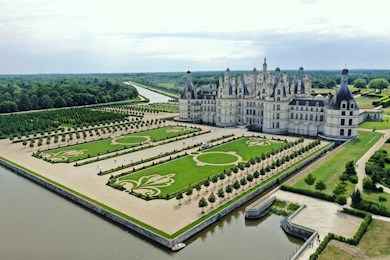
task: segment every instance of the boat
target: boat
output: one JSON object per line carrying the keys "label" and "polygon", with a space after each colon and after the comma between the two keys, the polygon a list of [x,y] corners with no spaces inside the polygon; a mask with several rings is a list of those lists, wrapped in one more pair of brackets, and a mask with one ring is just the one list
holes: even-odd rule
{"label": "boat", "polygon": [[173,252],[174,251],[178,251],[184,248],[185,246],[186,248],[186,244],[184,243],[179,243],[175,245],[171,248]]}

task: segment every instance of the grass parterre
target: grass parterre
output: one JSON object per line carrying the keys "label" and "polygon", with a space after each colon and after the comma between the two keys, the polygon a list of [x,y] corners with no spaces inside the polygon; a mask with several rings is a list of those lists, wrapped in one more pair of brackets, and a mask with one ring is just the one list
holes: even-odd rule
{"label": "grass parterre", "polygon": [[54,149],[49,150],[37,153],[36,156],[40,157],[52,162],[71,162],[96,156],[129,148],[134,147],[175,137],[200,131],[201,129],[178,126],[169,126],[146,131],[133,133],[132,134],[109,138],[101,140]]}
{"label": "grass parterre", "polygon": [[[114,177],[109,180],[108,185],[112,186],[121,190],[127,189],[133,193],[152,198],[166,198],[171,196],[180,191],[209,179],[214,183],[218,181],[218,178],[226,178],[219,175],[228,172],[237,173],[239,169],[243,170],[263,160],[264,166],[264,175],[282,164],[282,160],[287,156],[287,152],[293,149],[298,149],[297,145],[303,142],[303,139],[299,139],[293,143],[289,143],[278,140],[272,140],[255,137],[243,137],[231,142],[185,156],[181,158],[153,167],[126,175],[118,178]],[[270,157],[280,152],[279,156]],[[226,155],[225,157],[220,155]]]}

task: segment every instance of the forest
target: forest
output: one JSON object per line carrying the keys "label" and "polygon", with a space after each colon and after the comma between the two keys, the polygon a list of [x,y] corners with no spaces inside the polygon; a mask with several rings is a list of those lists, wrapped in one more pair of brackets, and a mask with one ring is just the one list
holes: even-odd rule
{"label": "forest", "polygon": [[[186,83],[186,72],[179,73],[175,72],[176,73],[139,73],[129,74],[129,79],[135,82],[169,92],[175,94],[179,93]],[[311,77],[313,88],[331,88],[340,83],[341,70],[320,70],[314,71],[306,70],[305,74]],[[383,78],[390,82],[390,70],[349,70],[349,84],[353,84],[356,79],[364,79],[368,82],[377,78]],[[223,76],[224,71],[215,71],[213,72],[193,72],[192,75],[193,84],[196,86],[207,84],[214,84],[218,83],[219,77]],[[284,72],[290,77],[294,77],[298,75],[298,70],[281,71]],[[231,76],[239,76],[250,71],[231,71]]]}
{"label": "forest", "polygon": [[4,75],[0,76],[0,113],[4,113],[33,110],[77,106],[94,104],[118,101],[136,98],[138,95],[136,89],[123,83],[125,80],[125,75],[119,74],[92,74],[88,75]]}

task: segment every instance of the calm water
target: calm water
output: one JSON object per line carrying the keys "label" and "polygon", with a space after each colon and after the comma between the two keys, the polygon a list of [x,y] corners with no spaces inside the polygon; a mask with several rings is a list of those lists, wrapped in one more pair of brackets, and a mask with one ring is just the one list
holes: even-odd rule
{"label": "calm water", "polygon": [[152,91],[141,87],[135,86],[134,86],[137,90],[139,94],[145,97],[147,97],[150,101],[150,103],[169,102],[168,101],[172,99],[172,98],[169,97]]}
{"label": "calm water", "polygon": [[[245,221],[244,216],[245,205],[189,240],[185,249],[176,253],[170,252],[164,248],[96,215],[28,180],[0,167],[0,259],[242,259],[287,259],[293,252],[299,248],[303,241],[286,235],[280,227],[281,217],[273,215],[268,216],[256,221]],[[140,94],[146,96],[153,102],[166,102],[169,98],[142,88],[137,88]]]}
{"label": "calm water", "polygon": [[187,242],[188,247],[177,253],[168,252],[163,248],[92,213],[33,183],[28,180],[0,167],[0,207],[1,211],[0,232],[0,259],[147,259],[250,259],[285,259],[302,244],[302,241],[286,235],[280,228],[280,216],[270,215],[258,221],[245,221],[243,208],[231,214]]}

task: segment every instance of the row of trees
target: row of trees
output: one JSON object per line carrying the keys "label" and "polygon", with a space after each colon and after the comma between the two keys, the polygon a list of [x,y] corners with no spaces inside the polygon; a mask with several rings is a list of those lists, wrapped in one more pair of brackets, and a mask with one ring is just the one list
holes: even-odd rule
{"label": "row of trees", "polygon": [[76,127],[99,124],[111,122],[127,120],[127,114],[123,113],[116,113],[94,110],[86,108],[75,108],[71,109],[67,109],[44,111],[31,113],[6,115],[0,116],[0,138],[6,138],[4,137],[23,135],[45,131],[53,131],[64,125]]}
{"label": "row of trees", "polygon": [[5,76],[0,79],[0,113],[4,113],[42,109],[68,107],[110,102],[136,98],[139,95],[134,87],[122,83],[122,78],[114,76],[84,75],[47,75],[45,76]]}
{"label": "row of trees", "polygon": [[[251,187],[251,183],[256,180],[256,183],[259,178],[263,179],[263,176],[266,175],[274,169],[276,169],[281,166],[285,163],[303,154],[319,144],[318,140],[308,144],[308,145],[291,152],[289,155],[281,156],[268,165],[263,167],[259,170],[254,171],[253,174],[248,172],[247,174],[238,179],[239,168],[243,173],[246,166],[248,169],[250,166],[260,162],[262,160],[269,158],[265,155],[262,159],[262,156],[257,157],[261,160],[257,160],[254,159],[245,164],[241,164],[231,169],[226,170],[218,175],[213,176],[209,179],[204,180],[202,185],[198,183],[193,187],[189,186],[185,193],[190,201],[194,187],[197,191],[199,196],[203,184],[207,192],[209,186],[213,183],[215,189],[217,184],[220,180],[221,182],[227,177],[229,182],[232,175],[235,175],[236,180],[229,184],[225,187],[220,188],[217,193],[218,197],[222,200],[225,196],[225,191],[229,196],[236,189],[236,195],[239,189],[247,184]],[[203,198],[199,201],[199,205],[202,209],[208,205],[207,201]],[[215,196],[213,193],[209,195],[208,201],[212,205],[215,201]],[[181,203],[181,199],[183,199],[183,192],[178,192],[176,195],[176,199],[179,200],[179,204]],[[293,146],[288,145],[284,147],[287,149]],[[281,152],[285,149],[280,149],[279,152]],[[299,143],[299,139],[295,144],[295,145]],[[288,143],[291,144],[294,146],[294,143]],[[275,156],[278,153],[274,153]]]}
{"label": "row of trees", "polygon": [[362,89],[367,87],[372,89],[376,89],[380,90],[385,89],[389,86],[389,81],[384,78],[378,78],[370,80],[367,84],[367,80],[363,78],[359,78],[354,81],[354,87]]}

